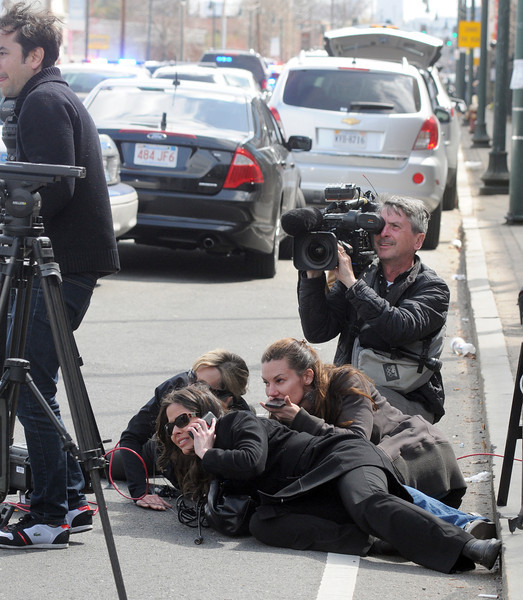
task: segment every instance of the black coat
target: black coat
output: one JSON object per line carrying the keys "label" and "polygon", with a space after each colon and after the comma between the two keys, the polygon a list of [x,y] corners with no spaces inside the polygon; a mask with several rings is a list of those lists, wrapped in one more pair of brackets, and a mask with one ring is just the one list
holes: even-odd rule
{"label": "black coat", "polygon": [[[323,343],[339,336],[334,363],[339,365],[351,363],[353,344],[358,334],[362,347],[390,352],[393,348],[408,345],[438,332],[446,323],[450,297],[448,286],[433,270],[424,265],[416,254],[414,266],[408,271],[398,276],[391,286],[387,286],[378,260],[369,266],[354,285],[347,289],[343,283],[337,281],[326,295],[326,276],[308,279],[300,272],[298,288],[299,311],[304,335],[311,343]],[[444,392],[441,374],[436,371],[427,384],[405,395],[407,399],[421,403],[438,421],[444,414]]]}
{"label": "black coat", "polygon": [[44,234],[50,238],[55,257],[63,274],[89,272],[101,275],[113,273],[120,268],[107,186],[102,160],[100,139],[93,121],[83,104],[61,76],[59,68],[49,67],[36,74],[26,83],[16,101],[14,112],[18,118],[16,160],[25,162],[86,167],[86,178],[65,178],[44,188],[40,192],[42,199],[40,214],[43,218]]}
{"label": "black coat", "polygon": [[386,455],[372,443],[353,433],[331,434],[314,436],[308,433],[295,431],[273,419],[260,418],[249,412],[241,411],[229,413],[217,421],[215,446],[205,453],[202,460],[203,468],[211,474],[221,478],[244,483],[257,488],[264,503],[280,503],[293,500],[332,482],[346,472],[361,466],[375,466],[381,468],[388,476],[390,492],[405,499],[412,499],[397,479],[390,461]]}

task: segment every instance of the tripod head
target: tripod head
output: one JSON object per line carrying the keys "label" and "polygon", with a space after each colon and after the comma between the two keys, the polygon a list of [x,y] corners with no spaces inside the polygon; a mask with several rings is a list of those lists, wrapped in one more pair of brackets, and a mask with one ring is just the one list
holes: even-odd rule
{"label": "tripod head", "polygon": [[47,185],[59,181],[64,177],[84,178],[87,170],[83,167],[37,163],[14,162],[0,163],[0,228],[5,235],[17,236],[34,235],[44,230],[38,214],[41,207],[41,198],[38,190]]}

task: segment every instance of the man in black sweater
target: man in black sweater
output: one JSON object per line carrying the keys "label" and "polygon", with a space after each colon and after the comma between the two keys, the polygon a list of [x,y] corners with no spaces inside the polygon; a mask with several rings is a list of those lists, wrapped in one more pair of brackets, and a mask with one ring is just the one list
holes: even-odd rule
{"label": "man in black sweater", "polygon": [[[64,178],[40,191],[42,199],[41,213],[46,236],[50,238],[62,275],[62,289],[68,317],[73,330],[79,326],[87,310],[97,279],[119,270],[119,261],[97,129],[85,108],[55,67],[62,41],[62,27],[58,19],[47,10],[38,11],[22,2],[7,8],[0,18],[0,89],[4,98],[16,98],[14,116],[17,121],[16,144],[16,160],[24,162],[71,165],[86,167],[86,179]],[[63,450],[60,437],[26,386],[21,386],[17,414],[24,428],[34,484],[29,513],[17,523],[0,531],[0,548],[64,548],[68,546],[69,534],[92,529],[92,515],[83,492],[84,479],[77,461]],[[55,398],[59,364],[46,311],[40,278],[36,275],[33,285],[25,357],[29,361],[31,376],[55,415],[60,418],[60,410]]]}

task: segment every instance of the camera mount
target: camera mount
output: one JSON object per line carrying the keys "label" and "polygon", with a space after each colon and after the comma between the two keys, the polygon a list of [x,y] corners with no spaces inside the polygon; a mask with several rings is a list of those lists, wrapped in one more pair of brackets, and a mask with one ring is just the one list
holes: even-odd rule
{"label": "camera mount", "polygon": [[[20,386],[26,385],[62,440],[63,448],[82,464],[96,498],[119,598],[126,599],[126,595],[101,484],[100,470],[106,467],[103,446],[80,368],[82,363],[67,315],[62,289],[62,281],[59,265],[55,261],[50,239],[43,235],[44,227],[39,213],[41,202],[38,190],[65,177],[83,178],[87,174],[82,167],[14,162],[0,164],[0,200],[2,207],[0,219],[0,324],[5,337],[9,296],[14,295],[10,313],[11,325],[9,345],[2,339],[0,355],[4,369],[0,382],[0,503],[10,492],[10,448],[13,444],[16,415]],[[35,275],[39,277],[76,436],[78,440],[78,447],[49,406],[31,378],[29,361],[24,360],[33,280]]]}

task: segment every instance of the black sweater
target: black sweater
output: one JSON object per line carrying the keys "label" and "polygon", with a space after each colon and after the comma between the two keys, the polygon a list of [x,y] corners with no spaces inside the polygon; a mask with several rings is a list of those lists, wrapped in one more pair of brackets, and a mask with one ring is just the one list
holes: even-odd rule
{"label": "black sweater", "polygon": [[49,66],[38,73],[27,82],[16,101],[14,113],[18,118],[17,137],[17,160],[24,162],[81,166],[86,168],[86,178],[65,178],[44,188],[40,192],[42,199],[41,215],[44,223],[44,234],[51,239],[55,258],[64,274],[68,273],[91,272],[101,276],[116,272],[119,268],[119,260],[113,226],[107,185],[103,168],[99,135],[93,122],[85,107],[63,79],[58,68]]}

